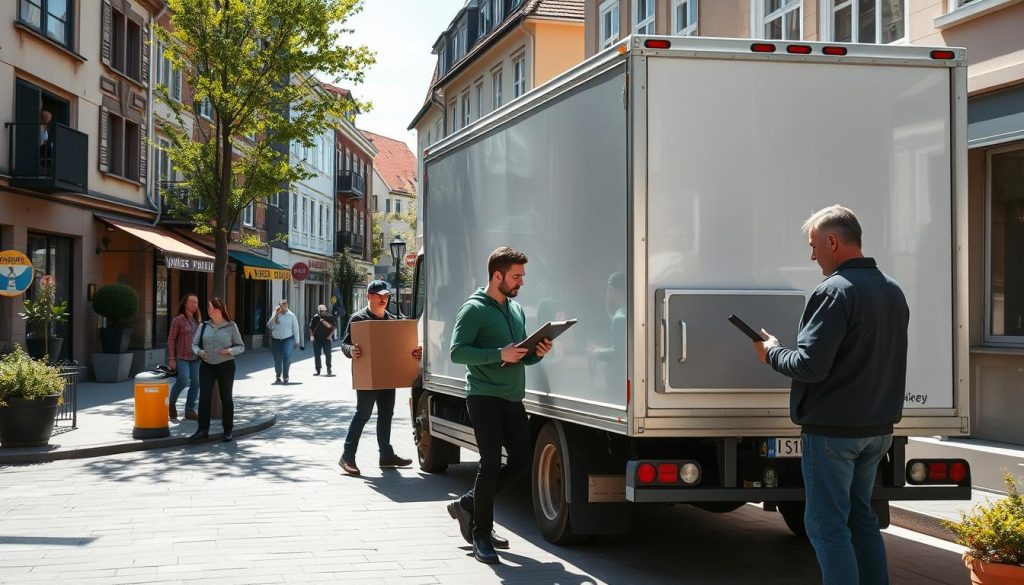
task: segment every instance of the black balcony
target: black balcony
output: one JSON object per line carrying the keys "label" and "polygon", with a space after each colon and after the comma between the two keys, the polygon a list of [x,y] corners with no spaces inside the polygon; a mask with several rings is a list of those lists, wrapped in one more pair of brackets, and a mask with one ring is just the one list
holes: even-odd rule
{"label": "black balcony", "polygon": [[163,201],[163,217],[165,222],[194,223],[194,216],[205,208],[204,202],[198,197],[192,195],[191,188],[186,182],[160,182],[160,190]]}
{"label": "black balcony", "polygon": [[356,174],[351,171],[342,171],[338,174],[337,183],[337,194],[357,198],[361,198],[365,196],[365,178],[360,175]]}
{"label": "black balcony", "polygon": [[11,186],[49,193],[72,192],[85,194],[88,190],[88,136],[63,124],[50,124],[45,134],[41,125],[35,122],[4,123],[8,133],[9,149],[8,166],[11,177]]}
{"label": "black balcony", "polygon": [[358,257],[362,257],[364,252],[364,242],[365,236],[359,234],[355,232],[345,231],[338,231],[336,241],[336,251],[342,251],[345,247],[354,255]]}

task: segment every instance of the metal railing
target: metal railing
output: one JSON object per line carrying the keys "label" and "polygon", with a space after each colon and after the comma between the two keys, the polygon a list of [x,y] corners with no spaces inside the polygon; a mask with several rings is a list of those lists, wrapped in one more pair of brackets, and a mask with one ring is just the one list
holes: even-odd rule
{"label": "metal railing", "polygon": [[347,231],[338,231],[336,239],[336,251],[341,251],[347,247],[351,252],[357,256],[362,256],[365,248],[364,243],[364,236],[355,232]]}
{"label": "metal railing", "polygon": [[70,427],[65,427],[65,430],[73,430],[77,428],[77,404],[78,382],[84,368],[78,365],[77,362],[64,362],[57,365],[61,371],[60,376],[65,379],[65,384],[63,394],[63,403],[58,407],[58,411],[55,420],[55,427],[60,427],[60,423],[65,422],[70,422]]}
{"label": "metal railing", "polygon": [[86,192],[88,188],[88,135],[63,124],[50,123],[44,136],[42,124],[33,122],[19,122],[4,124],[8,132],[9,147],[8,154],[8,167],[16,186],[52,191],[69,191]]}
{"label": "metal railing", "polygon": [[350,194],[356,197],[361,197],[365,195],[365,189],[366,183],[364,177],[351,171],[342,171],[338,173],[337,188],[338,193],[345,194]]}
{"label": "metal railing", "polygon": [[167,218],[172,219],[191,222],[194,214],[204,209],[205,205],[201,198],[192,196],[191,186],[184,182],[162,181],[160,185],[160,190],[164,203],[164,214]]}

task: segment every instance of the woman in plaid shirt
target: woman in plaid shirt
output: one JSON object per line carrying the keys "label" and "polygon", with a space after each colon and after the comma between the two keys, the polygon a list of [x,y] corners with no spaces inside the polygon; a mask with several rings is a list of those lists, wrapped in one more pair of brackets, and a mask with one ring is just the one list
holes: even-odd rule
{"label": "woman in plaid shirt", "polygon": [[177,371],[176,381],[171,391],[169,403],[169,420],[177,420],[176,403],[184,387],[188,384],[185,408],[185,419],[198,421],[197,404],[199,389],[199,370],[200,362],[198,356],[193,352],[192,341],[201,322],[198,297],[193,293],[188,293],[181,300],[177,315],[171,322],[167,345],[169,369]]}

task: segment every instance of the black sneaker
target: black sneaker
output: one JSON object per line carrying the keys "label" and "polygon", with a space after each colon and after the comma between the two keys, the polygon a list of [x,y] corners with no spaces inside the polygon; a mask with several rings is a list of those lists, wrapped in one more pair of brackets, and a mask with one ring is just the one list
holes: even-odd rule
{"label": "black sneaker", "polygon": [[491,542],[494,548],[499,549],[506,549],[510,548],[509,541],[499,535],[492,529],[491,536]]}
{"label": "black sneaker", "polygon": [[472,513],[463,507],[460,499],[457,499],[447,505],[447,510],[450,516],[458,521],[461,534],[468,544],[473,544],[473,539],[472,530],[473,524]]}
{"label": "black sneaker", "polygon": [[320,375],[320,371],[315,371],[314,376],[318,376]]}
{"label": "black sneaker", "polygon": [[473,538],[473,554],[478,561],[488,564],[499,564],[500,560],[494,549],[494,547],[490,541],[485,538]]}
{"label": "black sneaker", "polygon": [[412,464],[412,459],[407,459],[393,454],[389,456],[383,456],[380,458],[379,465],[382,468],[392,468],[407,467]]}
{"label": "black sneaker", "polygon": [[361,474],[360,470],[356,465],[354,459],[350,459],[342,455],[339,460],[338,463],[341,468],[349,474],[357,476]]}
{"label": "black sneaker", "polygon": [[274,384],[279,384],[281,383],[281,379],[278,375],[278,377],[276,377]]}

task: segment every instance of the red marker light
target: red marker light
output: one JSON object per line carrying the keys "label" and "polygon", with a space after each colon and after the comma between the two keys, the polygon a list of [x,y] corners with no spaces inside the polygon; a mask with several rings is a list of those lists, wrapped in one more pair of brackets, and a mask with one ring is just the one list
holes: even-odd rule
{"label": "red marker light", "polygon": [[678,475],[679,471],[678,465],[673,463],[663,463],[658,465],[658,480],[662,483],[676,483],[679,479]]}
{"label": "red marker light", "polygon": [[948,467],[946,463],[942,462],[930,462],[928,468],[928,480],[935,482],[947,480],[948,474]]}
{"label": "red marker light", "polygon": [[768,53],[774,53],[776,50],[776,45],[769,43],[755,43],[751,45],[751,49],[753,52]]}
{"label": "red marker light", "polygon": [[670,41],[661,39],[649,39],[645,41],[645,47],[652,49],[669,49],[671,45]]}
{"label": "red marker light", "polygon": [[641,463],[637,469],[637,478],[641,484],[647,484],[652,483],[657,476],[657,471],[654,465],[650,463]]}
{"label": "red marker light", "polygon": [[823,54],[833,56],[843,56],[847,54],[848,50],[845,47],[827,46],[822,49]]}
{"label": "red marker light", "polygon": [[949,475],[951,480],[958,484],[962,483],[967,474],[967,466],[962,462],[958,461],[951,464],[949,471]]}
{"label": "red marker light", "polygon": [[809,54],[812,52],[812,48],[807,45],[788,45],[786,48],[787,52],[793,54]]}
{"label": "red marker light", "polygon": [[931,58],[938,60],[950,60],[955,59],[955,52],[948,50],[935,50],[930,53]]}

